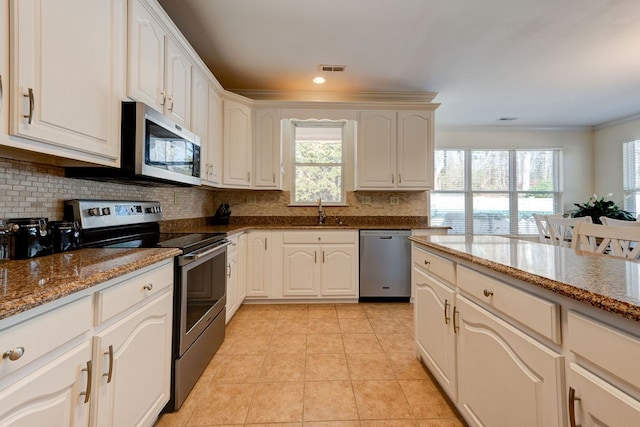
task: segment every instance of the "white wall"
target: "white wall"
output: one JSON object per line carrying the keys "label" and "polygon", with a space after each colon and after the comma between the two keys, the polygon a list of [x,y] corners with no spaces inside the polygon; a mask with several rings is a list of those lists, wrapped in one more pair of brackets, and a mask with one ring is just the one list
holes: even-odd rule
{"label": "white wall", "polygon": [[594,191],[595,176],[594,171],[594,150],[593,131],[589,129],[540,129],[472,128],[468,129],[440,128],[436,127],[435,134],[435,148],[467,148],[480,147],[485,148],[538,147],[561,148],[563,153],[563,166],[564,197],[563,199],[564,211],[573,210],[573,202],[585,202]]}
{"label": "white wall", "polygon": [[599,195],[603,195],[611,192],[615,195],[610,199],[622,206],[623,196],[623,154],[622,149],[623,143],[640,139],[640,117],[636,117],[628,120],[602,126],[597,128],[594,133],[595,173],[595,192]]}

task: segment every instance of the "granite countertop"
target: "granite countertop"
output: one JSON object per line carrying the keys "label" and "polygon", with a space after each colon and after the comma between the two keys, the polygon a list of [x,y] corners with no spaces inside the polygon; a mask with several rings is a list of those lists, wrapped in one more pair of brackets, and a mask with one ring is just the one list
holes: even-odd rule
{"label": "granite countertop", "polygon": [[13,260],[0,263],[0,319],[3,319],[114,278],[183,253],[178,249],[110,249],[83,249],[24,260]]}
{"label": "granite countertop", "polygon": [[413,236],[411,240],[451,256],[479,265],[520,280],[635,321],[640,321],[640,263],[604,256],[578,255],[573,249],[557,247],[540,243],[494,236],[464,236],[445,235],[441,236]]}

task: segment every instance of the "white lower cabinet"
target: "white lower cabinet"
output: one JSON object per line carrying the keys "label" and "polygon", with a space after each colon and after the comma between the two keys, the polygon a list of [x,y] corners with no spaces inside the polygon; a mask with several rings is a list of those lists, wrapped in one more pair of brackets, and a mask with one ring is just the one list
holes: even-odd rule
{"label": "white lower cabinet", "polygon": [[456,356],[455,351],[456,339],[453,328],[452,315],[455,302],[455,292],[452,288],[429,276],[419,269],[414,267],[412,271],[412,280],[414,284],[415,292],[414,303],[417,309],[415,315],[415,335],[417,350],[425,364],[436,378],[443,389],[454,401],[457,395],[456,370]]}
{"label": "white lower cabinet", "polygon": [[92,373],[91,350],[89,342],[85,342],[58,357],[50,363],[35,371],[0,392],[0,426],[89,426],[89,401],[86,401],[87,391],[91,392],[90,379]]}
{"label": "white lower cabinet", "polygon": [[357,297],[358,291],[357,283],[358,277],[357,232],[326,231],[328,232],[285,232],[283,239],[283,297]]}
{"label": "white lower cabinet", "polygon": [[227,253],[227,273],[226,312],[226,323],[228,323],[238,309],[242,304],[247,295],[246,276],[246,247],[247,237],[245,233],[239,236],[234,236],[229,238],[230,244]]}
{"label": "white lower cabinet", "polygon": [[0,426],[152,426],[170,397],[171,371],[173,286],[173,260],[169,259],[139,272],[132,273],[80,292],[74,301],[57,300],[34,309],[32,317],[26,312],[0,321],[0,345],[15,352],[15,361],[7,357],[0,359]]}
{"label": "white lower cabinet", "polygon": [[[541,427],[565,425],[564,416],[563,390],[565,357],[517,325],[527,325],[528,316],[522,319],[507,317],[484,300],[473,300],[476,295],[464,293],[472,284],[460,282],[470,278],[460,273],[465,268],[442,254],[436,254],[414,244],[412,251],[412,284],[415,290],[415,336],[417,353],[470,426],[532,426]],[[541,298],[533,295],[528,299],[505,292],[504,284],[482,274],[482,279],[475,277],[491,295],[508,307],[517,305],[520,311],[527,313],[541,304]]]}
{"label": "white lower cabinet", "polygon": [[104,330],[94,338],[94,358],[97,371],[96,398],[96,426],[151,426],[170,397],[172,313],[172,293],[168,292]]}
{"label": "white lower cabinet", "polygon": [[267,298],[271,297],[272,274],[273,262],[272,264],[273,249],[272,232],[268,231],[252,231],[248,233],[246,245],[247,257],[246,280],[246,293],[247,297],[254,297]]}
{"label": "white lower cabinet", "polygon": [[569,400],[569,426],[596,427],[600,426],[623,427],[640,424],[640,402],[606,381],[572,362],[569,366],[568,378]]}
{"label": "white lower cabinet", "polygon": [[458,295],[453,315],[454,327],[458,336],[458,408],[471,426],[563,426],[561,388],[563,376],[564,358],[502,320],[483,309],[463,296]]}

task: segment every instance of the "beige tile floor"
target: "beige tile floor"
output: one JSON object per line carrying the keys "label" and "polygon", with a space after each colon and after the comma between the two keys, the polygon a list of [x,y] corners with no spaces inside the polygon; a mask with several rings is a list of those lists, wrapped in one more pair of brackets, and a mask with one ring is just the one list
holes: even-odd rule
{"label": "beige tile floor", "polygon": [[416,357],[413,339],[413,307],[407,303],[369,303],[365,304],[259,305],[243,305],[227,326],[225,341],[179,411],[161,416],[155,427],[249,425],[256,426],[363,427],[378,426],[451,427],[464,426]]}

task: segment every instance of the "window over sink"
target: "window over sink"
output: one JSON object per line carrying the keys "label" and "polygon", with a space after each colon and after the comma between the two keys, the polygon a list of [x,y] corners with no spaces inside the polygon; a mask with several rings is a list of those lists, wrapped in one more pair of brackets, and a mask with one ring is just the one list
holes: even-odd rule
{"label": "window over sink", "polygon": [[630,212],[637,212],[640,207],[640,140],[623,143],[623,178],[624,200],[624,209]]}
{"label": "window over sink", "polygon": [[291,200],[291,205],[302,205],[317,204],[319,199],[326,205],[340,205],[346,202],[344,179],[345,165],[345,127],[346,121],[308,120],[301,121],[293,120],[292,125],[292,167],[293,165]]}

